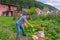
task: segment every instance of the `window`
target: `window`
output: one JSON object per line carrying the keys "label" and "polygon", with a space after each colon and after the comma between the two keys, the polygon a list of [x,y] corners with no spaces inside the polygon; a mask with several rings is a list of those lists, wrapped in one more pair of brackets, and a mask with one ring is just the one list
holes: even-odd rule
{"label": "window", "polygon": [[6,8],[6,5],[4,5],[4,8]]}

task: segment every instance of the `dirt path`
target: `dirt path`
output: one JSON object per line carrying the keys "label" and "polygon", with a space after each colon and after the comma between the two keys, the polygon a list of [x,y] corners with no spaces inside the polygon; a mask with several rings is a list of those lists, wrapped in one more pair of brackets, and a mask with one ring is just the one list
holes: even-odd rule
{"label": "dirt path", "polygon": [[21,36],[20,35],[20,40],[32,40],[32,39],[26,36],[25,37]]}
{"label": "dirt path", "polygon": [[[15,40],[16,34],[17,33],[15,33],[11,30],[8,28],[0,27],[0,31],[1,30],[4,32],[8,32],[9,33],[11,38],[15,38],[13,39]],[[26,36],[27,37],[20,36],[20,40],[31,40],[31,38],[30,38]]]}

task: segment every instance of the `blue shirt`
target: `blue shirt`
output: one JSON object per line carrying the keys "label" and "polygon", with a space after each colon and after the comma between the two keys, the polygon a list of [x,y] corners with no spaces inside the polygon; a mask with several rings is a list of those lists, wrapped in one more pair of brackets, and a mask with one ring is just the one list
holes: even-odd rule
{"label": "blue shirt", "polygon": [[16,22],[20,25],[22,25],[26,20],[26,16],[23,16]]}

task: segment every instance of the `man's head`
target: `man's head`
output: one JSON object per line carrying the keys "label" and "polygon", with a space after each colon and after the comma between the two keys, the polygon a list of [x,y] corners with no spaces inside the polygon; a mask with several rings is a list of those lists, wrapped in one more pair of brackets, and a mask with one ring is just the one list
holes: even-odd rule
{"label": "man's head", "polygon": [[26,16],[26,18],[29,18],[30,15],[28,14],[22,14]]}

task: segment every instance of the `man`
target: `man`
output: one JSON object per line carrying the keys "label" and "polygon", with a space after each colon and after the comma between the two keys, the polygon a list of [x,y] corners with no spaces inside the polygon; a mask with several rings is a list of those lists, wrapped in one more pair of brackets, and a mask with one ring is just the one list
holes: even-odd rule
{"label": "man", "polygon": [[29,26],[34,27],[29,23],[28,23],[27,18],[29,18],[29,14],[23,14],[25,15],[21,15],[23,16],[18,20],[16,24],[17,32],[16,40],[19,40],[20,33],[20,29],[22,29],[22,32],[23,36],[26,36],[24,29],[25,28],[21,25],[24,24],[25,24],[26,28],[28,26],[26,25],[31,25]]}

